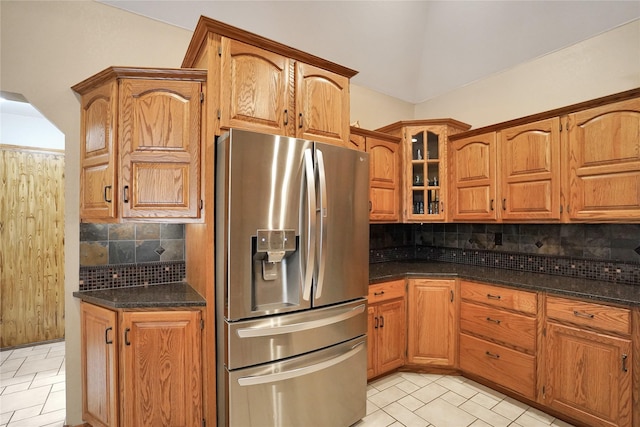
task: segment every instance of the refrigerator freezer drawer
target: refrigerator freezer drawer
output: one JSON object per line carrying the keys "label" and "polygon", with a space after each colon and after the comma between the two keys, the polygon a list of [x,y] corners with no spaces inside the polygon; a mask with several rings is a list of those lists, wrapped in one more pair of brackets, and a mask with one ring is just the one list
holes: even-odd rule
{"label": "refrigerator freezer drawer", "polygon": [[325,349],[283,361],[232,371],[224,370],[229,391],[228,406],[220,415],[229,417],[219,425],[254,427],[272,426],[283,427],[315,426],[322,427],[330,426],[343,427],[350,426],[366,415],[366,337],[362,336],[344,343]]}
{"label": "refrigerator freezer drawer", "polygon": [[302,312],[277,315],[262,319],[256,319],[238,322],[225,322],[226,334],[228,342],[224,352],[224,364],[229,370],[266,363],[324,348],[366,334],[367,328],[367,320],[366,299],[360,299],[349,303]]}

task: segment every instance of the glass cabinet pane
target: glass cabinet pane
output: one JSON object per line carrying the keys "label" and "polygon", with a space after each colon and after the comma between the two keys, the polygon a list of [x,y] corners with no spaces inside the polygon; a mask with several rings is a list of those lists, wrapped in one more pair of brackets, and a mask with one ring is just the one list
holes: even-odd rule
{"label": "glass cabinet pane", "polygon": [[428,154],[427,159],[439,159],[439,137],[437,134],[427,131],[427,152]]}
{"label": "glass cabinet pane", "polygon": [[440,142],[440,138],[438,134],[425,129],[411,134],[411,204],[411,214],[419,218],[422,217],[426,218],[430,215],[440,215],[440,193],[441,187]]}

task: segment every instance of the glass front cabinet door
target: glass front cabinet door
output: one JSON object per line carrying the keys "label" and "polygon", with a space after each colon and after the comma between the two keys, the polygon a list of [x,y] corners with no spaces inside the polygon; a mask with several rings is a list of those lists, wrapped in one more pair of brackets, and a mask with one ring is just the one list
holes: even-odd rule
{"label": "glass front cabinet door", "polygon": [[447,142],[448,136],[470,129],[469,125],[450,119],[440,120],[422,120],[398,122],[377,130],[401,137],[403,146],[403,169],[404,173],[403,204],[403,222],[442,222],[447,220]]}

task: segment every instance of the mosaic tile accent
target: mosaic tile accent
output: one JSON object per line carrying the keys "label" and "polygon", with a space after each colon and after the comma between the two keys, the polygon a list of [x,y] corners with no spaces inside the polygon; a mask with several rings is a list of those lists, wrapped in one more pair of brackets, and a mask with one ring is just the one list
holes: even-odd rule
{"label": "mosaic tile accent", "polygon": [[80,267],[79,284],[79,291],[83,291],[103,289],[121,288],[151,284],[155,285],[159,284],[179,282],[184,281],[186,276],[186,268],[184,260],[175,262],[160,262],[140,264],[130,264]]}

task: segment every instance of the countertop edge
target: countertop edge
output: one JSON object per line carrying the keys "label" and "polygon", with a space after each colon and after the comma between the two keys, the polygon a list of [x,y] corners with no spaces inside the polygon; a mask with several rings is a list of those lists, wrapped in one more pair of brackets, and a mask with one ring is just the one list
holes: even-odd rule
{"label": "countertop edge", "polygon": [[116,309],[137,309],[160,308],[178,308],[183,307],[194,308],[206,306],[206,300],[198,293],[187,282],[179,282],[170,284],[158,284],[152,285],[82,291],[77,291],[73,292],[73,296],[83,301],[94,304]]}
{"label": "countertop edge", "polygon": [[[466,265],[460,265],[452,263],[432,262],[418,263],[414,261],[410,262],[394,261],[396,262],[370,264],[369,285],[397,279],[410,278],[458,278],[505,287],[541,292],[586,300],[635,307],[640,307],[640,286],[619,284],[587,279],[578,279],[570,277],[556,276],[539,273],[526,273],[529,282],[541,279],[538,283],[534,284],[521,280],[509,279],[497,277],[489,277],[485,274],[475,275],[471,272],[458,270],[477,270],[485,272],[483,267],[477,267]],[[609,295],[605,292],[593,293],[593,287],[605,288],[611,286],[619,286],[623,288],[633,290],[632,295],[627,297],[623,296]],[[574,289],[563,288],[544,284],[563,280],[571,284]],[[382,270],[384,264],[392,265],[392,272],[379,272],[372,273],[371,270]],[[498,273],[507,276],[511,274],[520,274],[524,272],[505,270]],[[430,267],[433,267],[439,271],[428,271]],[[577,289],[583,284],[584,289]],[[405,271],[398,271],[405,267]]]}

